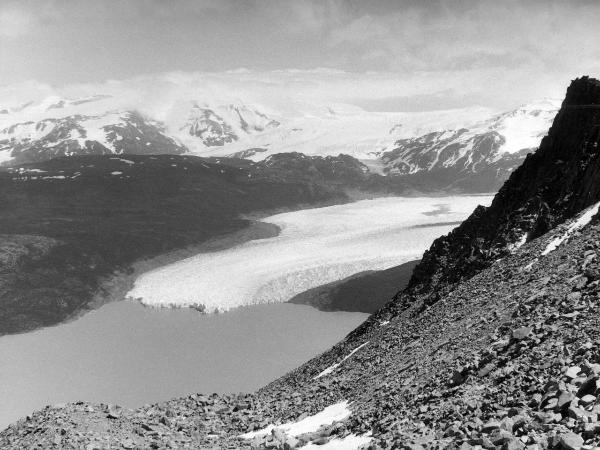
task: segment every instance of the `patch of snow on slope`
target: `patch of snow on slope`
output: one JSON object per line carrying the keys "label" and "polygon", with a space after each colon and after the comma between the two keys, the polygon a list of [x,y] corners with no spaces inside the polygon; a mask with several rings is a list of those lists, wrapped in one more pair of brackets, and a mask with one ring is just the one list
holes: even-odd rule
{"label": "patch of snow on slope", "polygon": [[100,117],[93,117],[85,120],[80,123],[82,127],[86,130],[86,140],[96,141],[116,154],[116,150],[113,144],[108,140],[107,133],[104,128],[104,127],[112,125],[123,126],[125,125],[124,121],[120,113],[108,113]]}
{"label": "patch of snow on slope", "polygon": [[125,163],[130,165],[134,165],[135,163],[136,162],[127,159],[121,158],[109,158],[112,160],[117,160]]}
{"label": "patch of snow on slope", "polygon": [[[364,271],[385,269],[420,257],[434,239],[451,230],[453,226],[447,223],[464,220],[478,204],[490,204],[490,196],[459,196],[439,198],[384,198],[322,208],[316,208],[275,215],[262,220],[277,225],[282,232],[276,237],[251,241],[235,247],[211,253],[202,253],[146,273],[140,276],[127,296],[150,306],[183,307],[195,306],[208,312],[225,311],[239,306],[266,303],[283,302],[308,289]],[[448,207],[433,218],[426,215],[436,209],[440,203]],[[417,224],[439,222],[439,226],[417,227]]]}
{"label": "patch of snow on slope", "polygon": [[529,233],[524,233],[521,237],[520,239],[513,243],[508,245],[508,250],[512,253],[513,253],[527,242],[528,234]]}
{"label": "patch of snow on slope", "polygon": [[0,164],[12,160],[12,149],[6,149],[8,150],[4,150],[0,151]]}
{"label": "patch of snow on slope", "polygon": [[295,422],[290,422],[280,425],[270,425],[262,429],[241,435],[240,437],[244,439],[251,439],[258,436],[263,436],[271,433],[274,429],[278,429],[291,436],[295,437],[303,434],[317,432],[320,427],[330,425],[335,422],[344,420],[351,415],[348,401],[344,401],[339,403],[329,406],[316,414]]}
{"label": "patch of snow on slope", "polygon": [[369,341],[367,341],[359,346],[353,350],[345,357],[338,363],[336,363],[332,365],[325,369],[312,379],[314,380],[318,379],[322,377],[330,374],[342,364],[351,357],[358,351],[369,343]]}
{"label": "patch of snow on slope", "polygon": [[557,249],[563,242],[569,238],[572,233],[586,226],[597,213],[600,207],[600,201],[585,210],[568,228],[563,234],[559,236],[554,238],[546,247],[542,254],[544,256]]}
{"label": "patch of snow on slope", "polygon": [[345,437],[332,439],[324,444],[318,444],[310,443],[300,448],[305,449],[334,450],[355,450],[370,443],[372,439],[370,432],[366,434],[362,435],[351,434]]}

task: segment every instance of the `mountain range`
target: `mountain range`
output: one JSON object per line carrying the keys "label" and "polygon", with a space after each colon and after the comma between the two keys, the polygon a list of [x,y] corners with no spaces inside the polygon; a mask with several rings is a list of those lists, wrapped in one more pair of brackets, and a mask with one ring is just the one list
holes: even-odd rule
{"label": "mountain range", "polygon": [[114,154],[189,154],[206,157],[235,157],[257,162],[279,153],[299,153],[311,156],[327,156],[348,155],[364,163],[371,173],[409,178],[419,190],[425,187],[464,190],[473,192],[494,191],[537,145],[549,126],[559,107],[558,100],[545,99],[502,114],[480,107],[452,110],[411,113],[389,113],[367,112],[355,106],[339,104],[324,105],[301,103],[289,105],[285,108],[241,101],[205,102],[200,99],[167,99],[161,107],[145,114],[134,108],[127,108],[113,96],[99,94],[82,98],[69,99],[52,96],[36,102],[27,101],[5,106],[0,98],[0,162],[4,166],[43,161],[62,156]]}

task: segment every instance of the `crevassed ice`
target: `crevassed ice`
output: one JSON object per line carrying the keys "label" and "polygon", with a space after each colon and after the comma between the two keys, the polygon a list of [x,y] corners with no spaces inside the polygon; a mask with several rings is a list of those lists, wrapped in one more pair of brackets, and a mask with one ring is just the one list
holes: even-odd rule
{"label": "crevassed ice", "polygon": [[240,435],[241,438],[248,439],[269,434],[275,429],[279,429],[288,435],[296,437],[303,434],[316,432],[322,426],[330,425],[335,422],[344,420],[351,415],[351,411],[348,407],[350,402],[344,401],[324,408],[322,411],[295,422],[290,422],[280,425],[270,425],[262,429]]}
{"label": "crevassed ice", "polygon": [[256,240],[225,250],[200,254],[146,273],[140,276],[127,296],[153,306],[196,306],[204,308],[207,312],[225,311],[238,306],[286,301],[295,295],[313,287],[344,278],[360,271],[385,269],[420,257],[435,238],[450,231],[455,226],[447,222],[462,221],[479,204],[489,204],[492,196],[459,196],[431,198],[384,198],[362,201],[350,204],[304,210],[267,217],[263,221],[275,224],[282,229],[278,237]]}
{"label": "crevassed ice", "polygon": [[588,224],[591,220],[593,216],[597,214],[600,207],[600,201],[585,210],[584,212],[580,214],[577,218],[568,228],[563,234],[559,236],[554,238],[546,247],[542,253],[544,256],[548,254],[558,248],[563,242],[569,238],[572,233],[582,228]]}

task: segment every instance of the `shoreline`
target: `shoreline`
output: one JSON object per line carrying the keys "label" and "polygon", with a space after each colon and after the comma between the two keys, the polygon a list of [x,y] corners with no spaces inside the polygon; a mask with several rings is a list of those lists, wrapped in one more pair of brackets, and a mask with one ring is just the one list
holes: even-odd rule
{"label": "shoreline", "polygon": [[157,256],[136,261],[130,266],[132,270],[127,273],[119,272],[101,282],[101,286],[98,292],[89,304],[90,308],[80,312],[72,319],[76,319],[89,312],[95,310],[108,303],[120,301],[130,301],[138,303],[145,307],[154,308],[134,299],[129,299],[125,296],[131,289],[136,279],[143,274],[160,267],[203,253],[211,253],[236,247],[250,241],[275,237],[280,234],[280,228],[273,224],[243,217],[249,222],[247,226],[237,231],[209,239],[199,244],[161,254]]}

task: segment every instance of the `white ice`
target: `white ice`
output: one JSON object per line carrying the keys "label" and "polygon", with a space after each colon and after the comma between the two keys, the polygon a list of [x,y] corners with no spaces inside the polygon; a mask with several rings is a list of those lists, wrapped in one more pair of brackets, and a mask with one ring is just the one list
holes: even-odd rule
{"label": "white ice", "polygon": [[290,422],[277,426],[272,424],[262,429],[241,435],[240,437],[246,439],[251,439],[257,436],[263,436],[271,433],[273,429],[279,429],[289,435],[295,437],[307,433],[312,433],[318,431],[320,427],[330,425],[335,422],[344,420],[351,415],[351,411],[348,407],[349,403],[344,401],[324,408],[322,411],[295,422]]}
{"label": "white ice", "polygon": [[262,220],[279,226],[282,232],[276,237],[251,241],[226,250],[200,254],[146,273],[140,276],[127,296],[153,306],[203,306],[207,312],[224,311],[244,305],[287,301],[295,295],[313,287],[344,278],[361,271],[385,269],[420,257],[435,238],[450,231],[456,225],[447,223],[464,220],[478,204],[490,204],[491,196],[455,196],[457,197],[384,198],[328,207],[304,210],[267,217]]}
{"label": "white ice", "polygon": [[359,346],[353,350],[345,357],[338,363],[332,365],[327,368],[320,373],[315,377],[312,379],[314,380],[318,379],[331,373],[363,347],[367,345],[368,341]]}
{"label": "white ice", "polygon": [[591,220],[598,212],[600,205],[600,201],[585,210],[584,212],[580,214],[577,218],[568,228],[563,234],[559,236],[554,238],[546,247],[542,253],[543,257],[558,248],[563,242],[569,238],[572,233],[582,228],[588,224]]}
{"label": "white ice", "polygon": [[351,434],[343,438],[335,438],[324,444],[316,444],[310,443],[300,448],[305,449],[334,450],[356,450],[370,443],[372,438],[369,434],[359,435]]}

